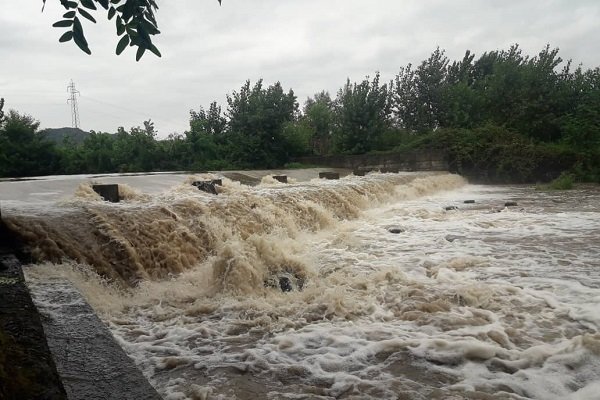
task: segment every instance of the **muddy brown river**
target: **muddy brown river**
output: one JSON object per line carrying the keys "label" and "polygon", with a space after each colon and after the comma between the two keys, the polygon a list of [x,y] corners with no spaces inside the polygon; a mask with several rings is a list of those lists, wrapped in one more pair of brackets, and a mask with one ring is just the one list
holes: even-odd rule
{"label": "muddy brown river", "polygon": [[[43,306],[51,296],[40,282],[68,280],[85,297],[158,392],[167,400],[215,399],[600,399],[600,188],[586,185],[570,191],[541,191],[529,186],[473,186],[457,175],[442,173],[371,174],[363,177],[350,175],[334,181],[313,179],[315,170],[290,172],[290,184],[281,184],[263,173],[241,173],[244,183],[225,177],[218,197],[199,191],[188,183],[199,178],[208,179],[222,174],[191,177],[184,174],[94,177],[54,177],[22,182],[0,182],[2,216],[28,243],[40,263],[26,267],[26,274],[37,303]],[[122,203],[104,203],[88,186],[91,180],[121,183]],[[507,201],[518,205],[505,207]]]}

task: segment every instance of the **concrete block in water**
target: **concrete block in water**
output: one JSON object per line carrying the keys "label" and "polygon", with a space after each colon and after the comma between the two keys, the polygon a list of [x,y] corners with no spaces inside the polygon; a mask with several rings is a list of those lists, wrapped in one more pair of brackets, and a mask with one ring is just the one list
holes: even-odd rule
{"label": "concrete block in water", "polygon": [[287,175],[273,175],[273,179],[274,179],[282,183],[288,183]]}
{"label": "concrete block in water", "polygon": [[211,194],[218,195],[218,193],[215,186],[218,184],[213,182],[215,181],[193,181],[192,185],[197,187],[198,189]]}
{"label": "concrete block in water", "polygon": [[339,173],[335,172],[320,172],[319,174],[319,178],[322,179],[336,180],[339,179]]}
{"label": "concrete block in water", "polygon": [[118,184],[97,184],[92,186],[93,190],[97,193],[106,201],[115,202],[115,203],[120,201],[119,193]]}

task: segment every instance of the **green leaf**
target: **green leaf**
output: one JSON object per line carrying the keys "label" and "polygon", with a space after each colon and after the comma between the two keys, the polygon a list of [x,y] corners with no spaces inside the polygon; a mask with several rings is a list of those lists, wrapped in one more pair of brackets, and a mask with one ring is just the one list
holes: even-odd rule
{"label": "green leaf", "polygon": [[112,4],[117,4],[122,0],[110,0]]}
{"label": "green leaf", "polygon": [[156,19],[155,18],[151,10],[149,9],[147,9],[144,13],[144,15],[149,22],[150,20],[151,25],[152,25],[156,27],[157,25]]}
{"label": "green leaf", "polygon": [[71,8],[76,8],[78,7],[78,3],[74,1],[61,1],[61,3],[64,7],[68,9]]}
{"label": "green leaf", "polygon": [[96,23],[96,21],[93,17],[93,16],[88,13],[88,12],[81,8],[78,8],[78,11],[80,15],[93,22],[94,23]]}
{"label": "green leaf", "polygon": [[73,39],[77,46],[83,51],[89,55],[91,55],[91,51],[88,46],[87,42],[84,37],[82,32],[73,31]]}
{"label": "green leaf", "polygon": [[82,30],[81,31],[74,29],[73,32],[73,37],[75,41],[78,41],[86,45],[87,46],[88,44],[86,39]]}
{"label": "green leaf", "polygon": [[151,39],[149,35],[142,25],[138,23],[137,28],[137,32],[140,37],[141,40],[146,44],[148,48],[152,45]]}
{"label": "green leaf", "polygon": [[130,46],[143,46],[143,44],[140,39],[138,34],[134,31],[130,32],[132,33],[128,33],[128,34],[130,38]]}
{"label": "green leaf", "polygon": [[109,1],[107,0],[97,0],[98,4],[99,2],[101,6],[106,10],[108,9],[109,5]]}
{"label": "green leaf", "polygon": [[146,32],[151,35],[159,34],[160,32],[153,24],[145,20],[142,20],[141,23]]}
{"label": "green leaf", "polygon": [[75,11],[69,11],[64,14],[63,13],[63,18],[73,19],[71,18],[75,17],[76,13]]}
{"label": "green leaf", "polygon": [[118,36],[122,35],[125,31],[125,26],[120,16],[117,16],[116,22],[117,34]]}
{"label": "green leaf", "polygon": [[56,27],[70,27],[72,24],[73,26],[73,20],[62,20],[56,22],[51,26]]}
{"label": "green leaf", "polygon": [[124,4],[122,12],[122,17],[124,21],[129,21],[133,15],[135,10],[135,7],[132,1],[128,1]]}
{"label": "green leaf", "polygon": [[72,39],[73,37],[73,32],[71,31],[67,31],[59,38],[59,42],[64,43],[62,42],[66,42]]}
{"label": "green leaf", "polygon": [[145,48],[140,46],[137,51],[136,56],[136,61],[139,61],[143,55],[146,49]]}
{"label": "green leaf", "polygon": [[129,37],[126,35],[122,37],[118,43],[116,49],[116,54],[119,55],[122,53],[129,43]]}
{"label": "green leaf", "polygon": [[159,57],[163,57],[162,56],[160,52],[154,44],[152,44],[152,46],[148,49],[157,56]]}
{"label": "green leaf", "polygon": [[97,9],[95,3],[94,5],[94,1],[90,0],[80,0],[81,5],[82,5],[86,8],[90,9],[95,10]]}
{"label": "green leaf", "polygon": [[110,7],[108,13],[108,19],[111,20],[114,16],[116,13],[116,11],[114,7]]}
{"label": "green leaf", "polygon": [[73,27],[73,31],[75,32],[79,32],[83,34],[83,29],[80,21],[79,18],[75,17],[73,20],[74,24]]}

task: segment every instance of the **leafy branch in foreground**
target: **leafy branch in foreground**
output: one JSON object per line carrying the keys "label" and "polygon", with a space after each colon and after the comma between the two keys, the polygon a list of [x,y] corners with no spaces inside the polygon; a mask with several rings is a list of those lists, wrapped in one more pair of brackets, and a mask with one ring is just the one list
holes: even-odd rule
{"label": "leafy branch in foreground", "polygon": [[[127,46],[137,47],[136,60],[138,62],[147,50],[161,58],[161,53],[152,41],[152,37],[160,33],[155,16],[158,6],[155,0],[59,0],[66,11],[63,15],[63,19],[54,23],[52,27],[65,28],[70,28],[58,38],[61,43],[73,40],[77,46],[87,54],[92,54],[85,36],[81,22],[83,18],[95,23],[97,22],[91,13],[98,12],[98,5],[106,11],[108,19],[111,20],[116,16],[115,22],[117,35],[121,37],[116,47],[116,54],[120,55]],[[47,0],[43,0],[42,12]],[[217,0],[220,5],[222,0]]]}

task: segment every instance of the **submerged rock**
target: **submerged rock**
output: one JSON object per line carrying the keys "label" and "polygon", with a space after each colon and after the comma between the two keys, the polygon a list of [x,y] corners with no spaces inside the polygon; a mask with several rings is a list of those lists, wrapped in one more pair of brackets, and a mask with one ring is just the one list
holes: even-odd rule
{"label": "submerged rock", "polygon": [[466,200],[465,199],[464,204],[474,204],[475,202],[475,200]]}
{"label": "submerged rock", "polygon": [[281,277],[279,277],[279,286],[282,292],[289,292],[293,290],[292,284],[289,278],[285,276]]}
{"label": "submerged rock", "polygon": [[192,185],[197,187],[198,189],[208,193],[217,195],[218,193],[216,189],[216,183],[213,181],[193,181]]}
{"label": "submerged rock", "polygon": [[458,210],[458,207],[456,206],[447,206],[443,208],[447,211],[455,210]]}
{"label": "submerged rock", "polygon": [[397,234],[405,232],[406,231],[402,228],[398,227],[391,227],[387,229],[389,233]]}
{"label": "submerged rock", "polygon": [[506,202],[505,203],[505,207],[519,206],[518,205],[518,203],[514,201],[508,201]]}
{"label": "submerged rock", "polygon": [[272,276],[264,281],[264,286],[268,288],[278,289],[285,293],[295,291],[293,290],[300,291],[304,288],[305,279],[302,277],[295,274],[286,273],[282,273],[278,275]]}
{"label": "submerged rock", "polygon": [[467,238],[464,236],[457,235],[453,235],[449,234],[450,235],[446,235],[445,238],[447,241],[452,242],[456,240],[463,239]]}

